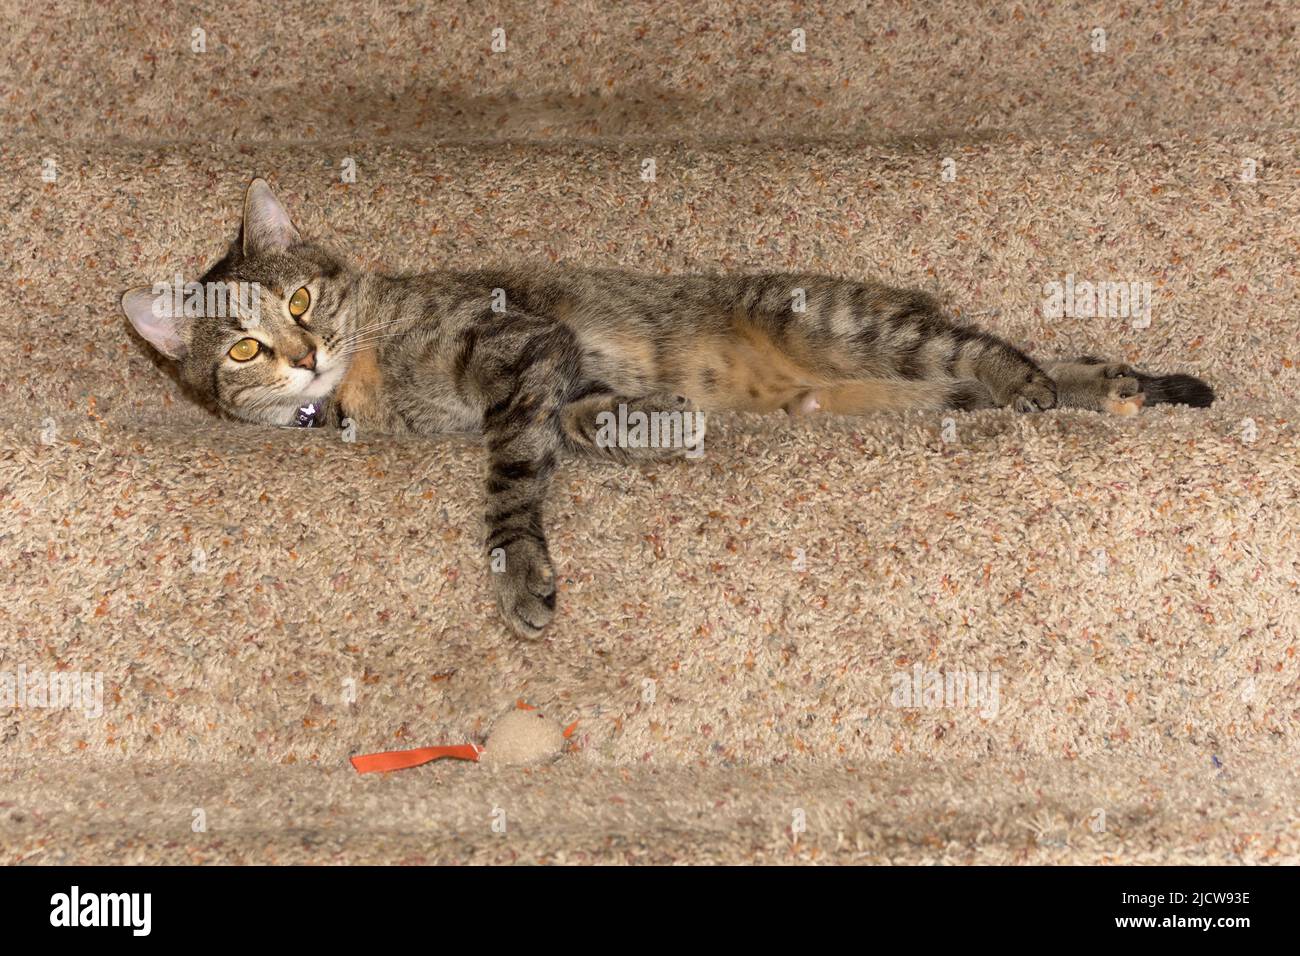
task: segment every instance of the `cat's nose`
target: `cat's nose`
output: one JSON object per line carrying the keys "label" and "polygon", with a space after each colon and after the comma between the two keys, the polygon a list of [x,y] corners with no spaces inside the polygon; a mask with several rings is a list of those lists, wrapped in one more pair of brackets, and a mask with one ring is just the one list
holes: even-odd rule
{"label": "cat's nose", "polygon": [[293,366],[310,370],[314,370],[316,363],[316,349],[312,346],[304,355],[292,361]]}

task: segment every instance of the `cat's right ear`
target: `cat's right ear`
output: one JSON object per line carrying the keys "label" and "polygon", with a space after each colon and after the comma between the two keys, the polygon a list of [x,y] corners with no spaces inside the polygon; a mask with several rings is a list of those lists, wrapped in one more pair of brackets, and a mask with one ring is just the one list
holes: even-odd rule
{"label": "cat's right ear", "polygon": [[183,316],[172,316],[170,294],[161,294],[152,287],[140,287],[128,291],[122,295],[121,307],[137,332],[163,355],[176,360],[183,358],[187,350]]}

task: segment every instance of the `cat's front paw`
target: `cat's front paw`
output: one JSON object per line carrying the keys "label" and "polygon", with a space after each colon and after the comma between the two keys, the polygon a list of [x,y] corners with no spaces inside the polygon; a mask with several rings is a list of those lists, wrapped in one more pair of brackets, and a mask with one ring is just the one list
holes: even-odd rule
{"label": "cat's front paw", "polygon": [[490,565],[499,608],[506,622],[519,637],[532,640],[539,637],[554,615],[556,604],[556,589],[554,568],[544,543],[525,537],[495,551],[490,558]]}
{"label": "cat's front paw", "polygon": [[1056,383],[1041,371],[1034,370],[1025,373],[1024,377],[1009,390],[1005,404],[1011,404],[1019,412],[1026,413],[1049,410],[1057,405],[1057,390]]}

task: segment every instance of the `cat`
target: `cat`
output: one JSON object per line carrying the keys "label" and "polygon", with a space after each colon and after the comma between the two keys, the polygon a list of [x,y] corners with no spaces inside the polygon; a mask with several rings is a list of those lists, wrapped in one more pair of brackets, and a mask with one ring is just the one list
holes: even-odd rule
{"label": "cat", "polygon": [[247,187],[240,230],[224,256],[200,279],[200,289],[233,282],[257,289],[254,310],[247,296],[232,296],[223,315],[186,317],[158,287],[135,288],[122,296],[122,308],[140,336],[179,366],[181,378],[205,400],[230,417],[269,425],[354,426],[362,431],[426,435],[480,431],[488,445],[486,554],[500,610],[515,634],[537,638],[556,613],[556,581],[543,527],[543,503],[559,455],[573,453],[622,461],[682,455],[681,444],[612,441],[599,427],[617,411],[623,415],[725,410],[852,414],[891,409],[972,409],[1010,406],[1025,413],[1070,406],[1127,415],[1158,401],[1204,406],[1214,400],[1210,386],[1189,376],[1153,376],[1089,357],[1041,368],[1021,351],[988,332],[950,322],[930,294],[813,274],[645,276],[615,271],[524,268],[395,276],[358,271],[319,244],[303,238],[267,183],[258,177]]}

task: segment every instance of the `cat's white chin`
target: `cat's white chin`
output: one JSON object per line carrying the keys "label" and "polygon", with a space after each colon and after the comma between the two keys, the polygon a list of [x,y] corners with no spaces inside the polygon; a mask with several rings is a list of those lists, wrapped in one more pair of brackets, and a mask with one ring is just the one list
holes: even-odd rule
{"label": "cat's white chin", "polygon": [[346,362],[335,361],[325,365],[319,363],[315,372],[302,369],[295,370],[295,377],[303,381],[296,393],[302,404],[321,400],[328,397],[339,384],[346,370]]}

